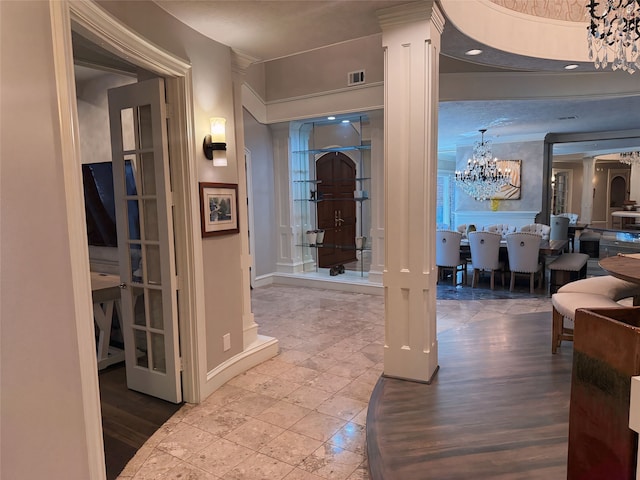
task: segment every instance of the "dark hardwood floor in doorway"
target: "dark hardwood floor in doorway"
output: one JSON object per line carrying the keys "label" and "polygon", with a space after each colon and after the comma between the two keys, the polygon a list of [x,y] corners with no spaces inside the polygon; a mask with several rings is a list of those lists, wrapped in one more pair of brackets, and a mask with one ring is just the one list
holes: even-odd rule
{"label": "dark hardwood floor in doorway", "polygon": [[123,363],[111,366],[99,372],[99,379],[106,467],[108,480],[116,479],[128,462],[151,435],[171,417],[181,406],[128,389],[126,385],[125,367]]}
{"label": "dark hardwood floor in doorway", "polygon": [[484,479],[539,479],[550,480],[566,478],[567,445],[572,354],[572,344],[564,341],[559,353],[552,356],[550,347],[551,314],[546,312],[513,315],[475,322],[465,328],[448,330],[439,336],[439,371],[431,385],[381,377],[370,399],[367,421],[367,445],[371,480]]}

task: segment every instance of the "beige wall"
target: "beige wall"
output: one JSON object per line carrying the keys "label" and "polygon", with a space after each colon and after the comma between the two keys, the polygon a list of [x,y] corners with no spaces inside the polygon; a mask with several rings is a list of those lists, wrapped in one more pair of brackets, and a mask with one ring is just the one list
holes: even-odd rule
{"label": "beige wall", "polygon": [[348,73],[362,69],[366,70],[365,85],[384,81],[384,59],[381,38],[380,34],[371,36],[292,56],[268,62],[266,66],[266,101],[270,102],[304,95],[308,95],[349,88],[347,82]]}
{"label": "beige wall", "polygon": [[[1,462],[0,477],[4,479],[89,479],[89,467],[80,376],[81,369],[76,324],[76,301],[83,301],[74,297],[71,264],[75,256],[87,255],[86,250],[72,251],[70,245],[60,142],[58,106],[56,100],[50,15],[48,1],[0,2],[1,87],[0,128],[1,253],[0,350]],[[88,296],[84,301],[88,308],[90,300]]]}

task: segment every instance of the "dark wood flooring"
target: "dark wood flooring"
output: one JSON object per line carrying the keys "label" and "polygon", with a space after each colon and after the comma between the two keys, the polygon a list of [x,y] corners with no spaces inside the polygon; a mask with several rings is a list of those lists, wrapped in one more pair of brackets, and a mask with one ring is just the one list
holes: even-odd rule
{"label": "dark wood flooring", "polygon": [[124,364],[116,364],[99,372],[100,395],[101,399],[103,431],[107,476],[108,480],[116,479],[128,462],[149,437],[173,415],[181,406],[128,389],[126,385],[126,377]]}
{"label": "dark wood flooring", "polygon": [[572,354],[572,343],[564,342],[558,354],[552,356],[550,344],[551,313],[530,313],[472,323],[466,328],[447,331],[439,335],[439,371],[431,385],[398,380],[382,377],[374,389],[369,405],[366,431],[371,480],[482,479],[539,479],[550,480],[566,478],[567,445]]}

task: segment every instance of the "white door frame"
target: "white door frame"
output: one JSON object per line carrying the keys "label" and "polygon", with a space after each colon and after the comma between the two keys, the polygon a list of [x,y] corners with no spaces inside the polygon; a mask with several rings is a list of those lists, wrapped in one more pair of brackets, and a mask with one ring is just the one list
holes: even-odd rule
{"label": "white door frame", "polygon": [[249,149],[245,148],[244,155],[246,170],[247,194],[247,202],[249,237],[249,246],[251,262],[250,279],[252,289],[256,281],[256,272],[255,261],[256,257],[255,246],[255,226],[254,215],[253,192],[252,160],[251,153]]}
{"label": "white door frame", "polygon": [[[199,232],[199,208],[198,191],[189,187],[198,183],[196,165],[188,160],[195,157],[190,139],[194,138],[191,68],[188,63],[157,48],[117,21],[93,1],[50,1],[54,66],[59,109],[60,139],[63,156],[63,173],[65,178],[70,240],[73,246],[86,241],[86,230],[84,226],[83,199],[81,178],[76,95],[73,71],[73,50],[71,36],[71,22],[84,35],[97,40],[100,45],[144,68],[166,78],[167,96],[173,103],[173,115],[169,125],[170,151],[174,190],[176,245],[176,261],[180,269],[179,284],[181,300],[179,310],[181,346],[183,363],[183,390],[185,402],[200,402],[202,379],[206,379],[205,335],[196,334],[204,331],[204,304],[201,300],[204,280],[201,244],[195,241],[194,232]],[[83,281],[90,270],[88,257],[77,259],[71,267],[74,279],[74,296],[77,300],[76,314],[80,363],[87,451],[91,479],[105,479],[105,468],[96,356],[92,341],[93,325],[84,319],[92,318],[90,292]]]}

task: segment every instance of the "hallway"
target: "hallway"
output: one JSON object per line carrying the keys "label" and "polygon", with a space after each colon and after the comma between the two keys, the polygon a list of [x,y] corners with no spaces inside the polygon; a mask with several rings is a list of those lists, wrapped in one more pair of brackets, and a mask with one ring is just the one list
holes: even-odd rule
{"label": "hallway", "polygon": [[[268,479],[273,480],[368,479],[365,451],[365,422],[369,398],[382,372],[384,325],[383,297],[379,296],[286,286],[269,286],[252,290],[253,309],[261,333],[278,338],[280,342],[280,355],[231,380],[200,405],[186,405],[150,438],[120,475],[119,479]],[[438,334],[459,330],[488,319],[505,320],[515,313],[551,312],[550,300],[544,295],[538,296],[498,289],[492,292],[486,288],[438,286]]]}

